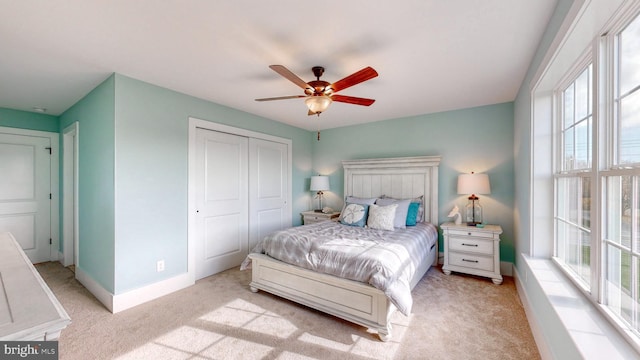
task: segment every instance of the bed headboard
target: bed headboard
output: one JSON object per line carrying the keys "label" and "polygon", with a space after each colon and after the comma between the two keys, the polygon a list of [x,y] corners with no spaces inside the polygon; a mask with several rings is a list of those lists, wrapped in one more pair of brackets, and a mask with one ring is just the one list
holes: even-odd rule
{"label": "bed headboard", "polygon": [[400,199],[415,198],[424,195],[425,220],[437,225],[438,221],[438,169],[441,156],[418,156],[416,157],[386,158],[355,160],[343,160],[344,176],[344,196],[351,196],[371,198],[384,195]]}

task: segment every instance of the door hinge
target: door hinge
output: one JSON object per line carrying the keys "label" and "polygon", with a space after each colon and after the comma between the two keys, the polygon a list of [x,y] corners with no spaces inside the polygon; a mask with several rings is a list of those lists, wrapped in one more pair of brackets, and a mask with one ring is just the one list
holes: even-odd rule
{"label": "door hinge", "polygon": [[52,154],[52,147],[45,147],[46,150],[48,150],[50,155]]}
{"label": "door hinge", "polygon": [[52,199],[52,195],[51,192],[49,195],[49,199]]}
{"label": "door hinge", "polygon": [[52,240],[51,237],[49,240],[49,244],[52,245]]}

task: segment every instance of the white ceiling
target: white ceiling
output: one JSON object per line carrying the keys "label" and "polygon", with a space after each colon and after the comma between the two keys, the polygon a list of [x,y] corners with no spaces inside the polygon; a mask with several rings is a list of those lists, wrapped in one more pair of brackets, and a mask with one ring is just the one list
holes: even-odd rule
{"label": "white ceiling", "polygon": [[[405,0],[401,1],[341,0],[308,1],[294,0],[264,1],[247,0],[225,1],[201,0],[0,0],[0,107],[31,111],[36,107],[46,108],[49,115],[61,114],[114,72],[163,87],[308,130],[315,130],[510,101],[514,100],[539,41],[558,0]],[[282,64],[306,81],[314,80],[311,66],[320,65],[326,68],[323,80],[333,82],[369,65],[378,71],[379,77],[344,90],[339,94],[377,99],[371,108],[334,102],[320,117],[308,116],[303,99],[257,102],[255,98],[303,94],[301,89],[267,67],[272,64]]]}

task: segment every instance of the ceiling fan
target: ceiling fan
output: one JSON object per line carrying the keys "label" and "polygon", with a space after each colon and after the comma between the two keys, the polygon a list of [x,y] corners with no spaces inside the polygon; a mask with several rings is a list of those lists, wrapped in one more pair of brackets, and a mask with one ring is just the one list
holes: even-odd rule
{"label": "ceiling fan", "polygon": [[328,82],[320,79],[324,72],[324,67],[318,66],[311,67],[316,80],[306,82],[282,65],[269,65],[271,69],[303,89],[305,95],[297,95],[256,99],[256,101],[267,101],[300,98],[305,98],[305,103],[309,109],[308,115],[318,115],[327,109],[333,101],[365,106],[369,106],[376,101],[372,99],[340,95],[335,94],[340,91],[378,76],[378,74],[373,68],[369,67],[364,68],[344,78],[333,83]]}

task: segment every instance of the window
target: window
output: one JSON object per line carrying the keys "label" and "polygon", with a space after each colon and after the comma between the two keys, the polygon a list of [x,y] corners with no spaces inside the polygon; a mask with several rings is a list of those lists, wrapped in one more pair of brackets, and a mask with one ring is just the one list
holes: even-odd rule
{"label": "window", "polygon": [[620,324],[640,339],[640,16],[636,15],[603,36],[588,53],[598,55],[598,67],[590,61],[583,61],[570,73],[575,74],[559,85],[555,93],[556,105],[554,189],[555,259],[570,276],[596,301],[600,302],[615,319],[615,323]]}
{"label": "window", "polygon": [[556,193],[556,214],[555,218],[556,236],[556,255],[561,263],[576,277],[585,289],[590,290],[591,272],[591,196],[592,142],[593,115],[592,106],[592,64],[588,64],[574,80],[559,93],[560,114],[558,123],[559,129],[560,168],[556,173],[555,179]]}
{"label": "window", "polygon": [[640,203],[640,43],[640,16],[636,18],[613,38],[613,77],[614,90],[612,123],[616,130],[606,146],[612,150],[612,160],[602,173],[604,214],[603,219],[604,267],[602,271],[604,275],[603,303],[627,325],[640,335]]}

